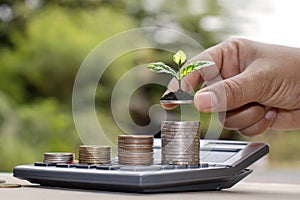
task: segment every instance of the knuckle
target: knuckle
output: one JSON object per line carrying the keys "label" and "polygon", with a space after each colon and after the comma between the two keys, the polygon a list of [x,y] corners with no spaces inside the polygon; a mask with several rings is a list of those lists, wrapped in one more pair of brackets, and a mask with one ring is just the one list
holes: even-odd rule
{"label": "knuckle", "polygon": [[233,79],[228,79],[224,81],[224,85],[226,94],[227,103],[228,107],[231,107],[231,105],[235,105],[236,107],[241,106],[241,103],[243,99],[243,90],[241,84],[237,81]]}

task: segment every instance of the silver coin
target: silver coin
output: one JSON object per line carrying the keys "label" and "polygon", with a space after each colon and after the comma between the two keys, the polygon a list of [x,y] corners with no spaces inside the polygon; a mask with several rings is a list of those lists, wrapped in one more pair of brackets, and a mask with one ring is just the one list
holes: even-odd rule
{"label": "silver coin", "polygon": [[87,150],[79,149],[79,152],[84,153],[109,153],[112,151],[110,150]]}
{"label": "silver coin", "polygon": [[195,154],[193,155],[199,154],[199,151],[198,151],[194,150],[196,151],[191,150],[187,151],[175,151],[177,150],[172,151],[168,150],[168,151],[163,150],[165,151],[162,151],[162,155],[182,155]]}
{"label": "silver coin", "polygon": [[199,148],[198,144],[189,143],[182,146],[180,145],[177,144],[179,143],[174,143],[168,142],[170,143],[164,143],[162,144],[162,148],[160,149],[168,150],[172,150],[172,149],[176,150],[176,149],[181,151],[184,150],[193,149],[191,150],[196,149],[198,150]]}
{"label": "silver coin", "polygon": [[185,155],[181,154],[175,155],[177,154],[162,154],[162,158],[167,158],[182,159],[192,159],[196,158],[198,159],[199,157],[199,153],[198,155],[194,154],[189,154]]}
{"label": "silver coin", "polygon": [[93,157],[97,157],[110,156],[111,155],[110,151],[109,153],[85,153],[79,152],[79,156],[84,156]]}
{"label": "silver coin", "polygon": [[166,131],[167,130],[161,130],[162,135],[191,135],[200,136],[200,132],[196,131],[192,131],[180,130],[174,131],[170,130]]}
{"label": "silver coin", "polygon": [[199,158],[198,160],[186,160],[183,159],[179,160],[167,160],[167,162],[173,162],[173,164],[180,162],[196,163],[199,163],[200,162]]}
{"label": "silver coin", "polygon": [[177,154],[162,154],[162,158],[165,159],[199,159],[199,155],[194,154],[190,154],[186,155],[181,154],[175,155]]}
{"label": "silver coin", "polygon": [[178,127],[176,126],[180,127],[178,126],[185,127],[191,127],[195,128],[200,127],[201,124],[199,122],[195,122],[187,121],[188,122],[181,121],[177,121],[171,122],[173,121],[169,121],[161,123],[161,127]]}
{"label": "silver coin", "polygon": [[149,137],[140,137],[135,136],[131,137],[120,137],[119,136],[118,141],[143,141],[152,142],[153,140],[153,136]]}
{"label": "silver coin", "polygon": [[188,124],[197,125],[201,123],[198,121],[162,121],[162,124],[186,124],[184,125]]}
{"label": "silver coin", "polygon": [[153,148],[152,147],[150,148],[133,148],[119,147],[118,149],[119,151],[130,152],[153,152]]}
{"label": "silver coin", "polygon": [[167,138],[163,137],[165,138],[161,138],[161,141],[167,141],[182,142],[193,142],[197,143],[195,142],[199,143],[199,139],[197,138]]}
{"label": "silver coin", "polygon": [[110,149],[113,147],[106,145],[80,145],[79,149],[80,148],[93,149]]}
{"label": "silver coin", "polygon": [[109,155],[112,153],[110,152],[79,152],[80,155],[95,156],[104,156]]}
{"label": "silver coin", "polygon": [[149,138],[153,138],[153,135],[119,135],[118,138],[144,138],[142,139]]}
{"label": "silver coin", "polygon": [[162,158],[163,161],[180,161],[193,162],[197,162],[201,159],[197,158],[173,158],[169,157],[171,158],[167,157],[169,158]]}
{"label": "silver coin", "polygon": [[162,136],[161,139],[164,140],[173,140],[171,139],[178,140],[184,140],[186,139],[191,140],[198,141],[201,139],[198,137],[184,136]]}
{"label": "silver coin", "polygon": [[109,159],[112,157],[110,156],[106,156],[98,157],[94,157],[80,156],[79,158],[80,160],[89,159],[95,159],[93,160],[98,159]]}
{"label": "silver coin", "polygon": [[88,159],[109,159],[112,157],[110,156],[103,156],[99,157],[87,156],[79,156],[79,160]]}
{"label": "silver coin", "polygon": [[193,132],[161,132],[161,138],[166,137],[180,137],[184,138],[184,137],[188,138],[192,138],[199,139],[200,138],[200,134]]}
{"label": "silver coin", "polygon": [[142,164],[146,164],[153,163],[154,160],[153,159],[141,160],[132,160],[120,159],[118,160],[119,164],[127,164],[125,163],[130,164],[139,164],[137,163]]}
{"label": "silver coin", "polygon": [[200,133],[198,132],[193,132],[177,131],[161,131],[161,135],[164,136],[189,136],[200,137]]}
{"label": "silver coin", "polygon": [[94,155],[106,155],[111,154],[111,151],[100,151],[96,152],[84,151],[79,151],[79,154]]}
{"label": "silver coin", "polygon": [[163,141],[162,143],[162,147],[168,146],[179,147],[183,146],[183,147],[187,148],[193,146],[194,146],[194,147],[199,145],[199,143],[196,143],[192,141],[173,141],[169,140],[171,141]]}
{"label": "silver coin", "polygon": [[177,143],[175,142],[180,143],[180,142],[187,143],[191,143],[191,142],[195,144],[200,144],[200,140],[199,138],[189,137],[181,137],[177,136],[179,137],[162,137],[161,140],[162,144],[166,143],[164,144],[166,144],[170,142]]}
{"label": "silver coin", "polygon": [[199,161],[180,161],[170,160],[166,160],[161,162],[163,166],[164,165],[169,165],[167,164],[174,165],[197,165],[201,162]]}
{"label": "silver coin", "polygon": [[198,124],[161,124],[161,128],[185,128],[196,129],[200,128],[200,125]]}
{"label": "silver coin", "polygon": [[197,165],[201,162],[199,161],[177,161],[168,160],[160,162],[163,164],[161,165]]}
{"label": "silver coin", "polygon": [[98,163],[104,162],[108,162],[111,160],[109,159],[83,159],[79,160],[80,163],[84,162],[88,163],[93,162],[100,162]]}
{"label": "silver coin", "polygon": [[200,127],[190,126],[185,126],[179,125],[173,126],[167,125],[165,126],[161,126],[161,129],[159,129],[163,132],[167,132],[171,130],[172,132],[172,130],[174,131],[175,129],[175,133],[177,131],[187,131],[196,132],[200,132]]}
{"label": "silver coin", "polygon": [[126,150],[122,149],[118,149],[118,152],[121,153],[125,154],[130,153],[149,153],[154,151],[152,150],[147,150],[149,149],[144,150],[136,149]]}
{"label": "silver coin", "polygon": [[106,161],[111,159],[109,158],[93,158],[95,159],[91,158],[85,158],[83,159],[79,159],[79,161]]}
{"label": "silver coin", "polygon": [[102,161],[104,162],[109,161],[111,160],[107,158],[108,159],[103,159],[105,158],[101,159],[79,159],[79,162],[97,162],[95,161],[99,162],[103,162]]}
{"label": "silver coin", "polygon": [[173,127],[169,126],[171,127],[161,127],[160,131],[164,133],[167,132],[185,132],[196,133],[200,134],[200,129],[196,127],[185,127],[179,126],[175,127],[171,126]]}
{"label": "silver coin", "polygon": [[47,152],[45,153],[44,154],[44,155],[49,156],[56,156],[54,157],[63,156],[74,156],[74,154],[73,153],[63,152]]}
{"label": "silver coin", "polygon": [[152,143],[150,144],[136,143],[118,143],[118,147],[138,147],[136,148],[140,147],[142,148],[145,147],[150,148],[154,145]]}
{"label": "silver coin", "polygon": [[179,148],[187,148],[191,146],[198,146],[200,143],[196,141],[190,141],[178,140],[178,139],[173,141],[172,139],[164,139],[162,142],[162,147],[169,146],[169,147],[171,146]]}
{"label": "silver coin", "polygon": [[109,163],[112,161],[110,160],[79,160],[79,163]]}
{"label": "silver coin", "polygon": [[118,152],[119,157],[120,156],[133,157],[144,157],[153,156],[154,153],[153,152],[139,153],[135,152],[129,153],[131,152],[124,153]]}
{"label": "silver coin", "polygon": [[112,162],[108,161],[98,162],[99,161],[95,162],[97,161],[93,162],[78,162],[81,164],[109,164]]}
{"label": "silver coin", "polygon": [[163,104],[192,104],[193,102],[193,100],[160,100],[160,103]]}
{"label": "silver coin", "polygon": [[165,152],[169,152],[167,151],[174,152],[178,152],[193,151],[197,151],[201,150],[196,146],[193,146],[179,147],[174,146],[170,145],[163,147],[161,150]]}
{"label": "silver coin", "polygon": [[173,149],[169,148],[171,149],[163,149],[162,152],[166,154],[180,154],[178,153],[182,154],[189,153],[195,153],[193,152],[198,153],[199,151],[199,149],[191,149],[193,148],[189,149],[178,149],[180,150]]}
{"label": "silver coin", "polygon": [[192,154],[197,155],[195,154],[199,155],[199,152],[198,151],[194,151],[190,150],[192,151],[183,151],[185,152],[179,151],[162,151],[162,154],[165,155],[187,155]]}
{"label": "silver coin", "polygon": [[154,158],[151,156],[146,157],[142,157],[134,156],[136,157],[126,156],[118,156],[119,160],[150,160]]}
{"label": "silver coin", "polygon": [[109,157],[112,155],[110,154],[79,154],[79,156],[77,157],[82,158],[86,158],[84,157],[91,158],[96,158]]}
{"label": "silver coin", "polygon": [[153,163],[153,161],[148,161],[150,162],[119,162],[119,164],[124,165],[152,165]]}
{"label": "silver coin", "polygon": [[118,157],[118,160],[135,161],[139,161],[152,160],[155,158],[151,157],[137,157],[131,158],[133,157],[127,157],[122,156]]}
{"label": "silver coin", "polygon": [[195,129],[199,129],[200,127],[200,125],[199,124],[195,125],[197,124],[192,125],[194,124],[161,124],[161,129],[166,128],[186,128]]}

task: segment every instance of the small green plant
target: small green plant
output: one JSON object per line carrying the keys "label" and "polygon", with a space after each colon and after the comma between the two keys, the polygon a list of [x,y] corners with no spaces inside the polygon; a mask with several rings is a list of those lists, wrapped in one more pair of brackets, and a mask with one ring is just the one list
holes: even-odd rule
{"label": "small green plant", "polygon": [[156,73],[166,73],[170,74],[177,79],[178,83],[179,90],[181,90],[181,82],[184,77],[190,73],[200,69],[202,67],[213,65],[216,63],[209,61],[197,61],[189,64],[185,66],[181,69],[181,67],[185,64],[186,60],[186,54],[181,50],[178,51],[178,52],[173,55],[173,60],[177,65],[177,71],[172,68],[164,63],[162,62],[154,62],[147,65],[147,68]]}

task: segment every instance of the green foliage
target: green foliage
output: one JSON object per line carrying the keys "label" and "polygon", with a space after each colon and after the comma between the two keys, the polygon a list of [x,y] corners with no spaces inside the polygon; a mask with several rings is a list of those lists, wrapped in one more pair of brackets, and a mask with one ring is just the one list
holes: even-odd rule
{"label": "green foliage", "polygon": [[178,51],[178,52],[173,55],[173,60],[178,66],[178,70],[177,72],[173,69],[167,65],[162,62],[157,62],[151,63],[147,65],[147,68],[154,72],[159,73],[167,73],[172,74],[172,76],[176,78],[178,81],[179,88],[181,89],[181,80],[188,74],[200,69],[202,67],[206,67],[212,65],[216,64],[215,63],[210,61],[198,61],[191,63],[184,67],[183,67],[182,71],[180,68],[186,61],[186,54],[181,50]]}
{"label": "green foliage", "polygon": [[147,65],[147,68],[156,73],[168,73],[175,77],[177,76],[177,72],[173,69],[164,63],[162,62],[153,62],[155,63],[151,63]]}
{"label": "green foliage", "polygon": [[[76,152],[80,141],[76,132],[72,116],[71,101],[73,84],[77,70],[85,57],[95,46],[110,36],[134,27],[136,21],[108,7],[102,6],[89,11],[68,9],[54,5],[44,7],[42,12],[38,13],[27,22],[26,28],[23,33],[18,30],[10,33],[10,38],[15,48],[0,48],[0,95],[0,119],[0,171],[11,171],[15,165],[29,163],[41,160],[44,152],[49,151],[67,151]],[[127,62],[129,67],[133,65],[132,58]],[[103,87],[104,93],[111,90],[111,88]],[[107,82],[111,81],[110,77]],[[126,71],[126,68],[121,70]]]}
{"label": "green foliage", "polygon": [[178,51],[178,52],[173,55],[173,60],[177,65],[181,66],[186,62],[186,58],[187,58],[185,53],[181,50]]}
{"label": "green foliage", "polygon": [[186,76],[188,74],[198,70],[203,67],[205,67],[210,66],[215,64],[214,62],[208,61],[198,61],[191,63],[184,67],[181,71],[181,76],[182,78]]}
{"label": "green foliage", "polygon": [[0,166],[1,171],[6,170],[11,170],[13,166],[26,163],[32,163],[35,161],[42,161],[44,152],[51,151],[75,151],[80,142],[72,122],[72,114],[66,110],[63,110],[61,106],[55,99],[47,99],[38,101],[31,105],[16,106],[7,95],[0,93],[0,100],[1,104],[0,111],[2,120],[0,126],[0,153],[1,157]]}

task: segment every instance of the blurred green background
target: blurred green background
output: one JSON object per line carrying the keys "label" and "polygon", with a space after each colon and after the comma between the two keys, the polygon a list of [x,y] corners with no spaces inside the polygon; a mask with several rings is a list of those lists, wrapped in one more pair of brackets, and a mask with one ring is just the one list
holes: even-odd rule
{"label": "blurred green background", "polygon": [[[0,171],[12,171],[14,166],[42,160],[43,153],[49,151],[67,151],[76,152],[81,142],[75,128],[72,115],[72,90],[75,77],[81,63],[91,50],[97,45],[113,35],[133,28],[153,26],[169,28],[193,33],[197,41],[206,48],[226,39],[230,35],[238,33],[240,19],[236,18],[233,12],[225,8],[216,0],[183,1],[177,0],[117,0],[113,1],[102,0],[0,0]],[[116,80],[134,66],[144,63],[160,60],[170,60],[170,53],[149,50],[136,55],[118,59],[114,66],[122,66],[118,73],[105,73],[97,92],[96,101],[97,109],[101,118],[106,124],[113,123],[110,115],[104,114],[110,112],[110,96]],[[299,133],[295,131],[289,133],[271,132],[254,139],[270,143],[272,150],[269,157],[271,162],[277,166],[281,163],[295,163],[299,165],[299,159],[295,152],[300,152]],[[151,85],[144,88],[142,94],[147,94],[147,98],[143,98],[143,103],[148,105],[158,100],[165,88]],[[140,104],[132,109],[132,116],[137,119],[139,124],[147,124],[149,120],[148,110],[141,110]],[[223,139],[246,139],[233,132],[224,130],[222,135]],[[209,115],[203,117],[203,133],[207,127]]]}

